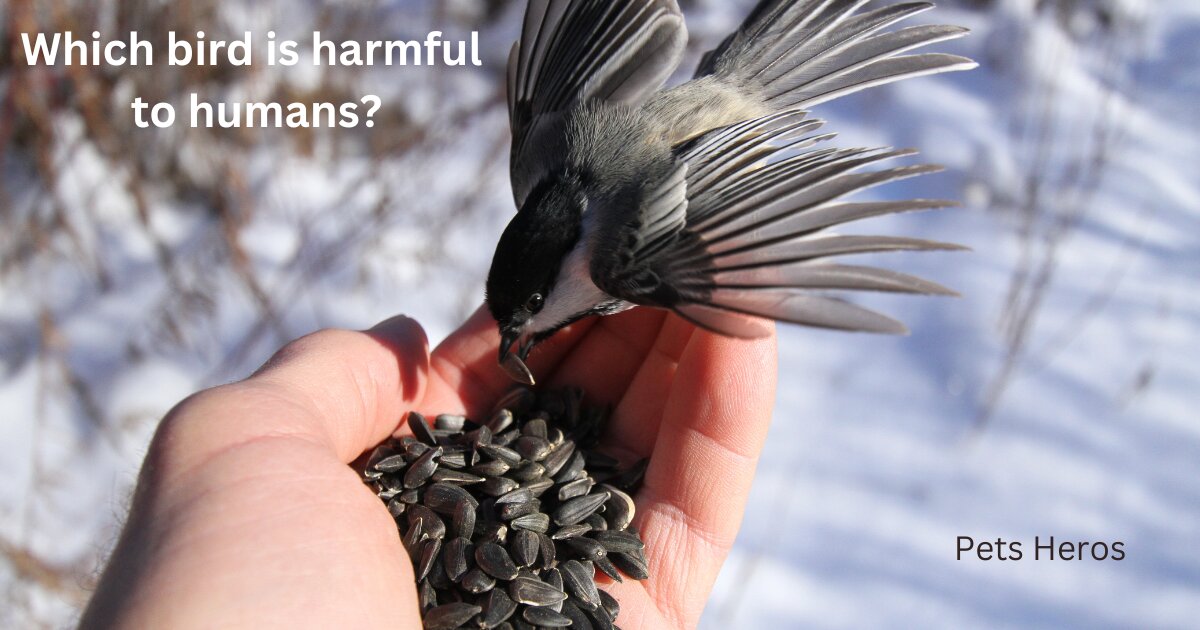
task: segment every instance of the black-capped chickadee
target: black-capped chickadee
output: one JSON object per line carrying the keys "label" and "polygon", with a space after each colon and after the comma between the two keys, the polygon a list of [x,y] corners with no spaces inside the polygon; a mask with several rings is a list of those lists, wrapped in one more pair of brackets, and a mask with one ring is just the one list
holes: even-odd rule
{"label": "black-capped chickadee", "polygon": [[866,217],[953,205],[943,201],[843,202],[841,196],[875,185],[938,170],[926,164],[859,173],[858,168],[913,152],[882,149],[840,149],[821,145],[834,135],[818,131],[823,122],[806,117],[805,108],[864,88],[916,76],[975,67],[968,58],[936,53],[905,55],[910,49],[963,36],[966,28],[931,24],[887,31],[891,25],[934,6],[926,2],[906,2],[858,12],[870,0],[762,0],[740,28],[703,59],[693,81],[660,90],[682,59],[688,35],[676,0],[531,0],[508,66],[508,101],[512,130],[511,177],[518,213],[501,236],[487,282],[487,304],[501,331],[500,363],[515,380],[534,383],[524,361],[533,346],[579,319],[645,306],[667,309],[704,328],[730,336],[752,338],[766,334],[762,318],[836,329],[893,333],[905,331],[897,321],[813,291],[839,289],[950,295],[940,285],[888,270],[827,262],[833,256],[881,251],[950,249],[955,246],[916,239],[833,235],[823,230]]}

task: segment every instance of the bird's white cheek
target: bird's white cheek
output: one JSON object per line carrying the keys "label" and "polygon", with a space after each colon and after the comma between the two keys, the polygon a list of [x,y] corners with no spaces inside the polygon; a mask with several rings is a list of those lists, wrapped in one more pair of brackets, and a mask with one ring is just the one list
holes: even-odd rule
{"label": "bird's white cheek", "polygon": [[529,329],[539,332],[555,328],[564,322],[569,321],[611,299],[592,282],[584,248],[578,246],[565,258],[554,288],[551,292],[542,311],[533,317],[529,323]]}

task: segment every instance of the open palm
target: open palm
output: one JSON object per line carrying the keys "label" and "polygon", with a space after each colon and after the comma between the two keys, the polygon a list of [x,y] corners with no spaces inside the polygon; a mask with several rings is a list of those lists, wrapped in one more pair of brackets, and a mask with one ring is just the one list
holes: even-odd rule
{"label": "open palm", "polygon": [[[392,433],[406,411],[485,413],[511,384],[495,363],[498,336],[491,318],[482,310],[430,354],[422,331],[413,321],[399,318],[365,333],[326,331],[290,344],[250,380],[199,394],[178,406],[162,425],[147,458],[126,529],[83,620],[83,627],[212,627],[216,626],[363,627],[420,627],[411,565],[388,512],[346,465]],[[622,604],[620,625],[625,628],[692,627],[697,623],[717,574],[733,542],[769,422],[776,374],[774,339],[734,340],[710,334],[663,312],[639,309],[625,314],[577,324],[539,347],[529,362],[534,373],[549,385],[581,385],[591,400],[616,405],[605,447],[616,454],[650,458],[635,522],[647,544],[651,579],[607,586]]]}

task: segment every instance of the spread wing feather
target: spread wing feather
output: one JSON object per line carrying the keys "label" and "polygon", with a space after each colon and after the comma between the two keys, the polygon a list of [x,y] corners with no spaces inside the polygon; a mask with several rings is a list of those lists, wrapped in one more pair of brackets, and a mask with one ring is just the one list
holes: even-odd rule
{"label": "spread wing feather", "polygon": [[511,166],[514,194],[519,208],[543,175],[566,158],[562,127],[565,115],[577,103],[594,100],[638,106],[662,86],[678,66],[686,45],[687,33],[676,0],[530,0],[526,13],[522,36],[511,51],[508,69],[508,101],[513,139]]}
{"label": "spread wing feather", "polygon": [[[954,245],[910,238],[836,235],[824,230],[868,217],[954,205],[946,201],[844,202],[844,196],[870,187],[937,170],[931,166],[911,166],[861,172],[863,167],[912,154],[908,151],[820,148],[813,146],[830,136],[818,133],[821,123],[796,112],[785,112],[715,131],[676,150],[680,166],[667,189],[679,195],[678,173],[685,172],[686,205],[674,204],[671,213],[663,214],[666,203],[643,204],[638,224],[626,234],[629,244],[640,238],[654,240],[652,254],[631,256],[609,268],[593,267],[593,281],[612,295],[639,304],[670,308],[691,321],[730,336],[755,336],[769,330],[756,317],[821,327],[889,333],[903,332],[903,326],[886,317],[813,291],[841,290],[953,295],[952,291],[934,283],[893,271],[829,262],[834,257],[864,253],[958,249]],[[651,189],[646,198],[661,199],[664,193]]]}

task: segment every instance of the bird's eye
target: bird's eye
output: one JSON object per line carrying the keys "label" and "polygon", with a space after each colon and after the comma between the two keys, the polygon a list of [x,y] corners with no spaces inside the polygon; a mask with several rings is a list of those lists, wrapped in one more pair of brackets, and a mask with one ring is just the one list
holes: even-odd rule
{"label": "bird's eye", "polygon": [[541,311],[544,306],[544,296],[539,293],[534,293],[529,299],[526,305],[526,309],[530,312],[535,314]]}

